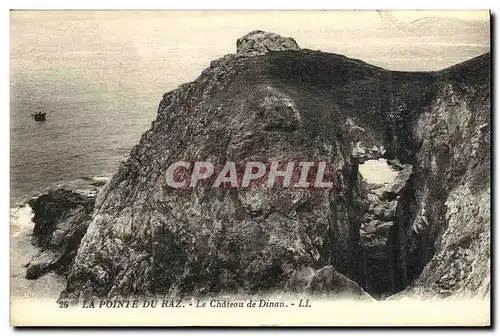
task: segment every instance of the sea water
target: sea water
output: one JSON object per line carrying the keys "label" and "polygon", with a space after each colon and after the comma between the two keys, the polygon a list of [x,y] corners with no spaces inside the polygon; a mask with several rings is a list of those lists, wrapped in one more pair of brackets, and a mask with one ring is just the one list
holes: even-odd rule
{"label": "sea water", "polygon": [[52,272],[47,273],[35,281],[26,279],[25,277],[26,271],[25,265],[30,262],[31,258],[39,252],[38,248],[31,244],[31,235],[34,225],[31,220],[32,214],[30,206],[25,206],[11,209],[10,216],[10,288],[11,300],[29,298],[34,296],[45,299],[56,300],[65,286],[65,278]]}

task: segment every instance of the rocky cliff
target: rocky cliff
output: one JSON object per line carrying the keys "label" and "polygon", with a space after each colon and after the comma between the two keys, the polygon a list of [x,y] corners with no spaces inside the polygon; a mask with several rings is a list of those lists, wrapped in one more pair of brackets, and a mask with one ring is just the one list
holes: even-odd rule
{"label": "rocky cliff", "polygon": [[486,298],[490,296],[491,190],[491,148],[490,55],[486,54],[440,72],[440,79],[434,102],[422,110],[413,128],[417,148],[414,165],[416,172],[415,200],[412,204],[412,216],[405,231],[400,234],[400,243],[405,247],[400,261],[406,265],[401,276],[408,279],[418,278],[414,283],[405,282],[401,288],[410,285],[402,294],[417,294],[421,296],[437,296],[441,297],[458,296]]}
{"label": "rocky cliff", "polygon": [[69,189],[60,188],[54,190],[50,190],[36,198],[31,199],[28,203],[34,213],[32,220],[35,225],[31,236],[32,244],[38,247],[41,251],[27,264],[26,279],[36,279],[48,272],[53,271],[61,275],[66,275],[69,268],[72,264],[81,241],[89,226],[98,188],[85,193],[76,192]]}
{"label": "rocky cliff", "polygon": [[[374,296],[387,295],[402,291],[432,292],[438,295],[489,293],[489,237],[490,147],[489,54],[440,72],[416,73],[388,71],[344,56],[299,48],[293,39],[255,30],[237,41],[237,52],[215,61],[194,81],[164,95],[156,119],[115,175],[98,195],[90,224],[71,267],[66,288],[60,297],[76,300],[92,297],[142,296],[159,295],[261,294],[281,292],[308,292],[332,297],[336,295]],[[176,189],[166,184],[166,169],[176,161],[209,161],[222,167],[228,160],[243,165],[247,162],[294,161],[326,162],[333,170],[328,177],[336,180],[336,188],[269,188],[256,184],[247,188],[223,187],[217,189],[203,183],[196,188]],[[358,172],[358,166],[367,160],[386,158],[400,165],[402,173],[397,183],[375,197]]]}

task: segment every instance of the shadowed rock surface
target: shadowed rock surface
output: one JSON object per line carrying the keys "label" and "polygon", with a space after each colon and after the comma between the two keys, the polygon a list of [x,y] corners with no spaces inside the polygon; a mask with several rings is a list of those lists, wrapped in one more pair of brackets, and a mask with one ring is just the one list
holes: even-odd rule
{"label": "shadowed rock surface", "polygon": [[65,275],[76,254],[81,241],[87,230],[94,207],[97,189],[92,192],[84,194],[65,189],[55,189],[29,201],[29,205],[32,209],[34,215],[31,221],[35,223],[31,242],[42,250],[27,264],[26,279],[36,279],[48,272],[53,271],[61,275]]}
{"label": "shadowed rock surface", "polygon": [[490,146],[491,142],[490,55],[486,54],[440,72],[442,80],[434,102],[423,110],[414,126],[415,140],[419,145],[415,163],[418,185],[414,186],[416,201],[413,205],[413,215],[400,241],[405,246],[400,262],[407,265],[407,274],[402,273],[401,278],[417,278],[401,295],[415,295],[427,297],[448,297],[452,296],[486,298],[490,296],[491,220],[491,182],[490,169],[491,165]]}
{"label": "shadowed rock surface", "polygon": [[[489,54],[444,71],[427,73],[392,72],[338,55],[298,48],[294,40],[258,31],[237,40],[238,54],[225,56],[215,61],[194,81],[164,95],[156,119],[115,175],[98,196],[91,222],[79,248],[61,297],[76,301],[84,298],[162,295],[261,294],[286,290],[319,294],[368,296],[360,286],[374,294],[393,294],[410,286],[413,291],[441,288],[444,282],[451,292],[489,293],[489,70]],[[324,161],[338,172],[327,177],[336,179],[338,188],[266,188],[258,184],[245,188],[215,188],[203,183],[194,189],[172,189],[166,183],[166,169],[175,161],[209,161],[222,167],[227,160],[242,165],[249,161]],[[384,196],[390,209],[369,209],[374,200],[358,172],[358,165],[366,160],[383,158],[399,162],[402,177]],[[375,265],[368,266],[359,240],[363,219],[371,211],[380,218],[372,233],[384,239],[380,246],[384,253]],[[446,282],[446,274],[453,275],[454,283]],[[383,277],[378,275],[381,265],[386,271]]]}
{"label": "shadowed rock surface", "polygon": [[332,298],[345,298],[369,300],[373,300],[373,298],[367,293],[355,282],[338,272],[330,265],[317,270],[310,267],[305,267],[294,272],[285,286],[285,292],[298,293],[306,293],[315,297]]}

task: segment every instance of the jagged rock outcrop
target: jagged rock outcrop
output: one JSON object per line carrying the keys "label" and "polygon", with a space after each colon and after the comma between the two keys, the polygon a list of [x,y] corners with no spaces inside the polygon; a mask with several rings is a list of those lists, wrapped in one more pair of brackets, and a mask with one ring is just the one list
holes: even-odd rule
{"label": "jagged rock outcrop", "polygon": [[255,30],[238,39],[236,43],[237,51],[237,55],[242,56],[253,56],[262,55],[268,52],[273,51],[277,52],[277,51],[300,50],[299,46],[293,38],[286,38],[276,34],[259,30]]}
{"label": "jagged rock outcrop", "polygon": [[306,293],[314,296],[332,299],[333,298],[345,298],[369,300],[373,300],[372,296],[367,293],[355,282],[338,272],[331,266],[326,266],[318,270],[315,270],[310,267],[304,267],[295,271],[291,276],[289,280],[285,285],[285,292],[297,293]]}
{"label": "jagged rock outcrop", "polygon": [[[95,297],[145,296],[166,294],[184,296],[235,293],[259,294],[285,290],[306,291],[314,289],[314,294],[349,293],[365,296],[352,282],[365,286],[366,278],[360,241],[363,219],[370,209],[368,193],[360,182],[358,165],[366,160],[385,157],[403,165],[400,183],[384,195],[387,208],[372,210],[375,217],[374,233],[384,237],[387,251],[384,261],[388,264],[387,279],[375,278],[368,281],[387,281],[389,294],[402,289],[418,276],[433,254],[416,255],[415,251],[435,245],[438,252],[448,243],[440,234],[454,227],[461,227],[460,218],[476,215],[454,212],[445,218],[446,200],[459,192],[460,181],[470,175],[448,161],[437,162],[439,173],[451,175],[446,179],[432,178],[425,169],[429,155],[444,155],[442,148],[451,138],[435,136],[430,126],[443,116],[431,109],[440,98],[440,87],[449,80],[447,72],[413,73],[387,71],[343,56],[298,48],[295,41],[260,32],[253,32],[238,41],[238,55],[228,55],[214,62],[194,81],[164,95],[156,119],[115,175],[98,196],[91,223],[82,241],[61,297],[73,300]],[[211,161],[217,168],[229,160],[241,166],[250,161],[325,161],[335,172],[326,177],[336,180],[336,188],[269,188],[254,184],[246,188],[214,188],[204,183],[193,189],[175,189],[166,184],[166,169],[175,161]],[[433,233],[422,243],[422,231],[412,229],[425,202],[431,214]],[[474,117],[471,109],[477,102],[469,101],[459,124],[475,130],[466,120],[485,123],[488,116]],[[481,162],[486,162],[484,135],[477,135],[476,155],[483,155]],[[462,132],[456,151],[475,133]],[[456,82],[468,81],[466,86],[474,89],[477,78],[466,77]],[[479,252],[487,240],[482,239],[470,250]],[[300,286],[294,285],[300,272],[307,273]],[[489,184],[482,181],[481,195]],[[476,268],[487,269],[482,260]],[[424,162],[424,169],[418,167],[419,160]]]}
{"label": "jagged rock outcrop", "polygon": [[65,189],[58,189],[49,191],[29,201],[29,205],[34,213],[32,220],[35,223],[31,242],[42,250],[27,264],[26,279],[35,279],[51,271],[64,275],[74,258],[81,241],[87,230],[95,204],[96,192],[91,192],[84,194]]}

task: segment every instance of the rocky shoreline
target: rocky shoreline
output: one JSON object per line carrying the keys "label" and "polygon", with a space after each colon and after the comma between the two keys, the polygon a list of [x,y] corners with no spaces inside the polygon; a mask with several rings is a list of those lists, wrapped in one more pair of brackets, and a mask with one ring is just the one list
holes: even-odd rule
{"label": "rocky shoreline", "polygon": [[26,274],[26,279],[36,279],[48,272],[53,271],[60,275],[66,276],[69,268],[75,256],[81,241],[86,232],[91,219],[96,197],[96,194],[90,194],[86,195],[64,189],[58,189],[46,193],[29,201],[29,205],[32,209],[34,215],[32,220],[35,224],[32,237],[32,243],[42,251],[39,254],[33,257],[29,264],[26,265],[27,269]]}
{"label": "rocky shoreline", "polygon": [[[32,199],[27,203],[33,212],[32,220],[35,224],[31,238],[31,243],[41,251],[33,256],[30,262],[24,265],[26,269],[25,278],[31,280],[35,280],[51,272],[66,278],[73,264],[76,253],[89,226],[99,188],[78,192],[62,188],[52,190]],[[357,284],[328,266],[316,271],[310,268],[305,268],[295,273],[287,284],[281,294],[294,293],[298,291],[321,297],[338,294],[346,295],[351,298],[362,299],[374,299]],[[339,288],[344,289],[339,292]]]}
{"label": "rocky shoreline", "polygon": [[[344,56],[303,49],[292,39],[256,30],[237,40],[237,52],[215,61],[194,81],[164,95],[159,107],[157,118],[116,174],[96,195],[89,196],[62,189],[50,192],[29,202],[35,213],[33,242],[44,250],[28,265],[26,277],[34,279],[51,270],[67,277],[67,285],[60,297],[75,302],[85,299],[161,295],[185,296],[274,293],[308,293],[328,297],[377,298],[411,295],[435,297],[490,296],[490,58],[488,54],[438,72],[420,73],[388,71]],[[216,163],[271,159],[284,161],[298,158],[323,161],[338,170],[339,190],[247,188],[218,189],[201,187],[191,192],[179,192],[165,184],[165,170],[173,161],[202,161],[210,159]],[[394,181],[384,186],[366,183],[358,172],[360,164],[383,157],[398,172]]]}
{"label": "rocky shoreline", "polygon": [[104,177],[95,177],[91,178],[83,178],[64,184],[54,186],[47,189],[39,195],[22,202],[15,208],[17,213],[26,208],[30,208],[29,215],[16,215],[10,220],[18,223],[12,229],[11,243],[20,239],[16,236],[22,235],[21,240],[27,234],[24,221],[29,221],[33,224],[29,234],[29,240],[33,251],[29,261],[21,266],[26,269],[23,277],[30,280],[36,280],[48,274],[65,278],[72,263],[80,243],[88,228],[98,192],[110,180]]}

